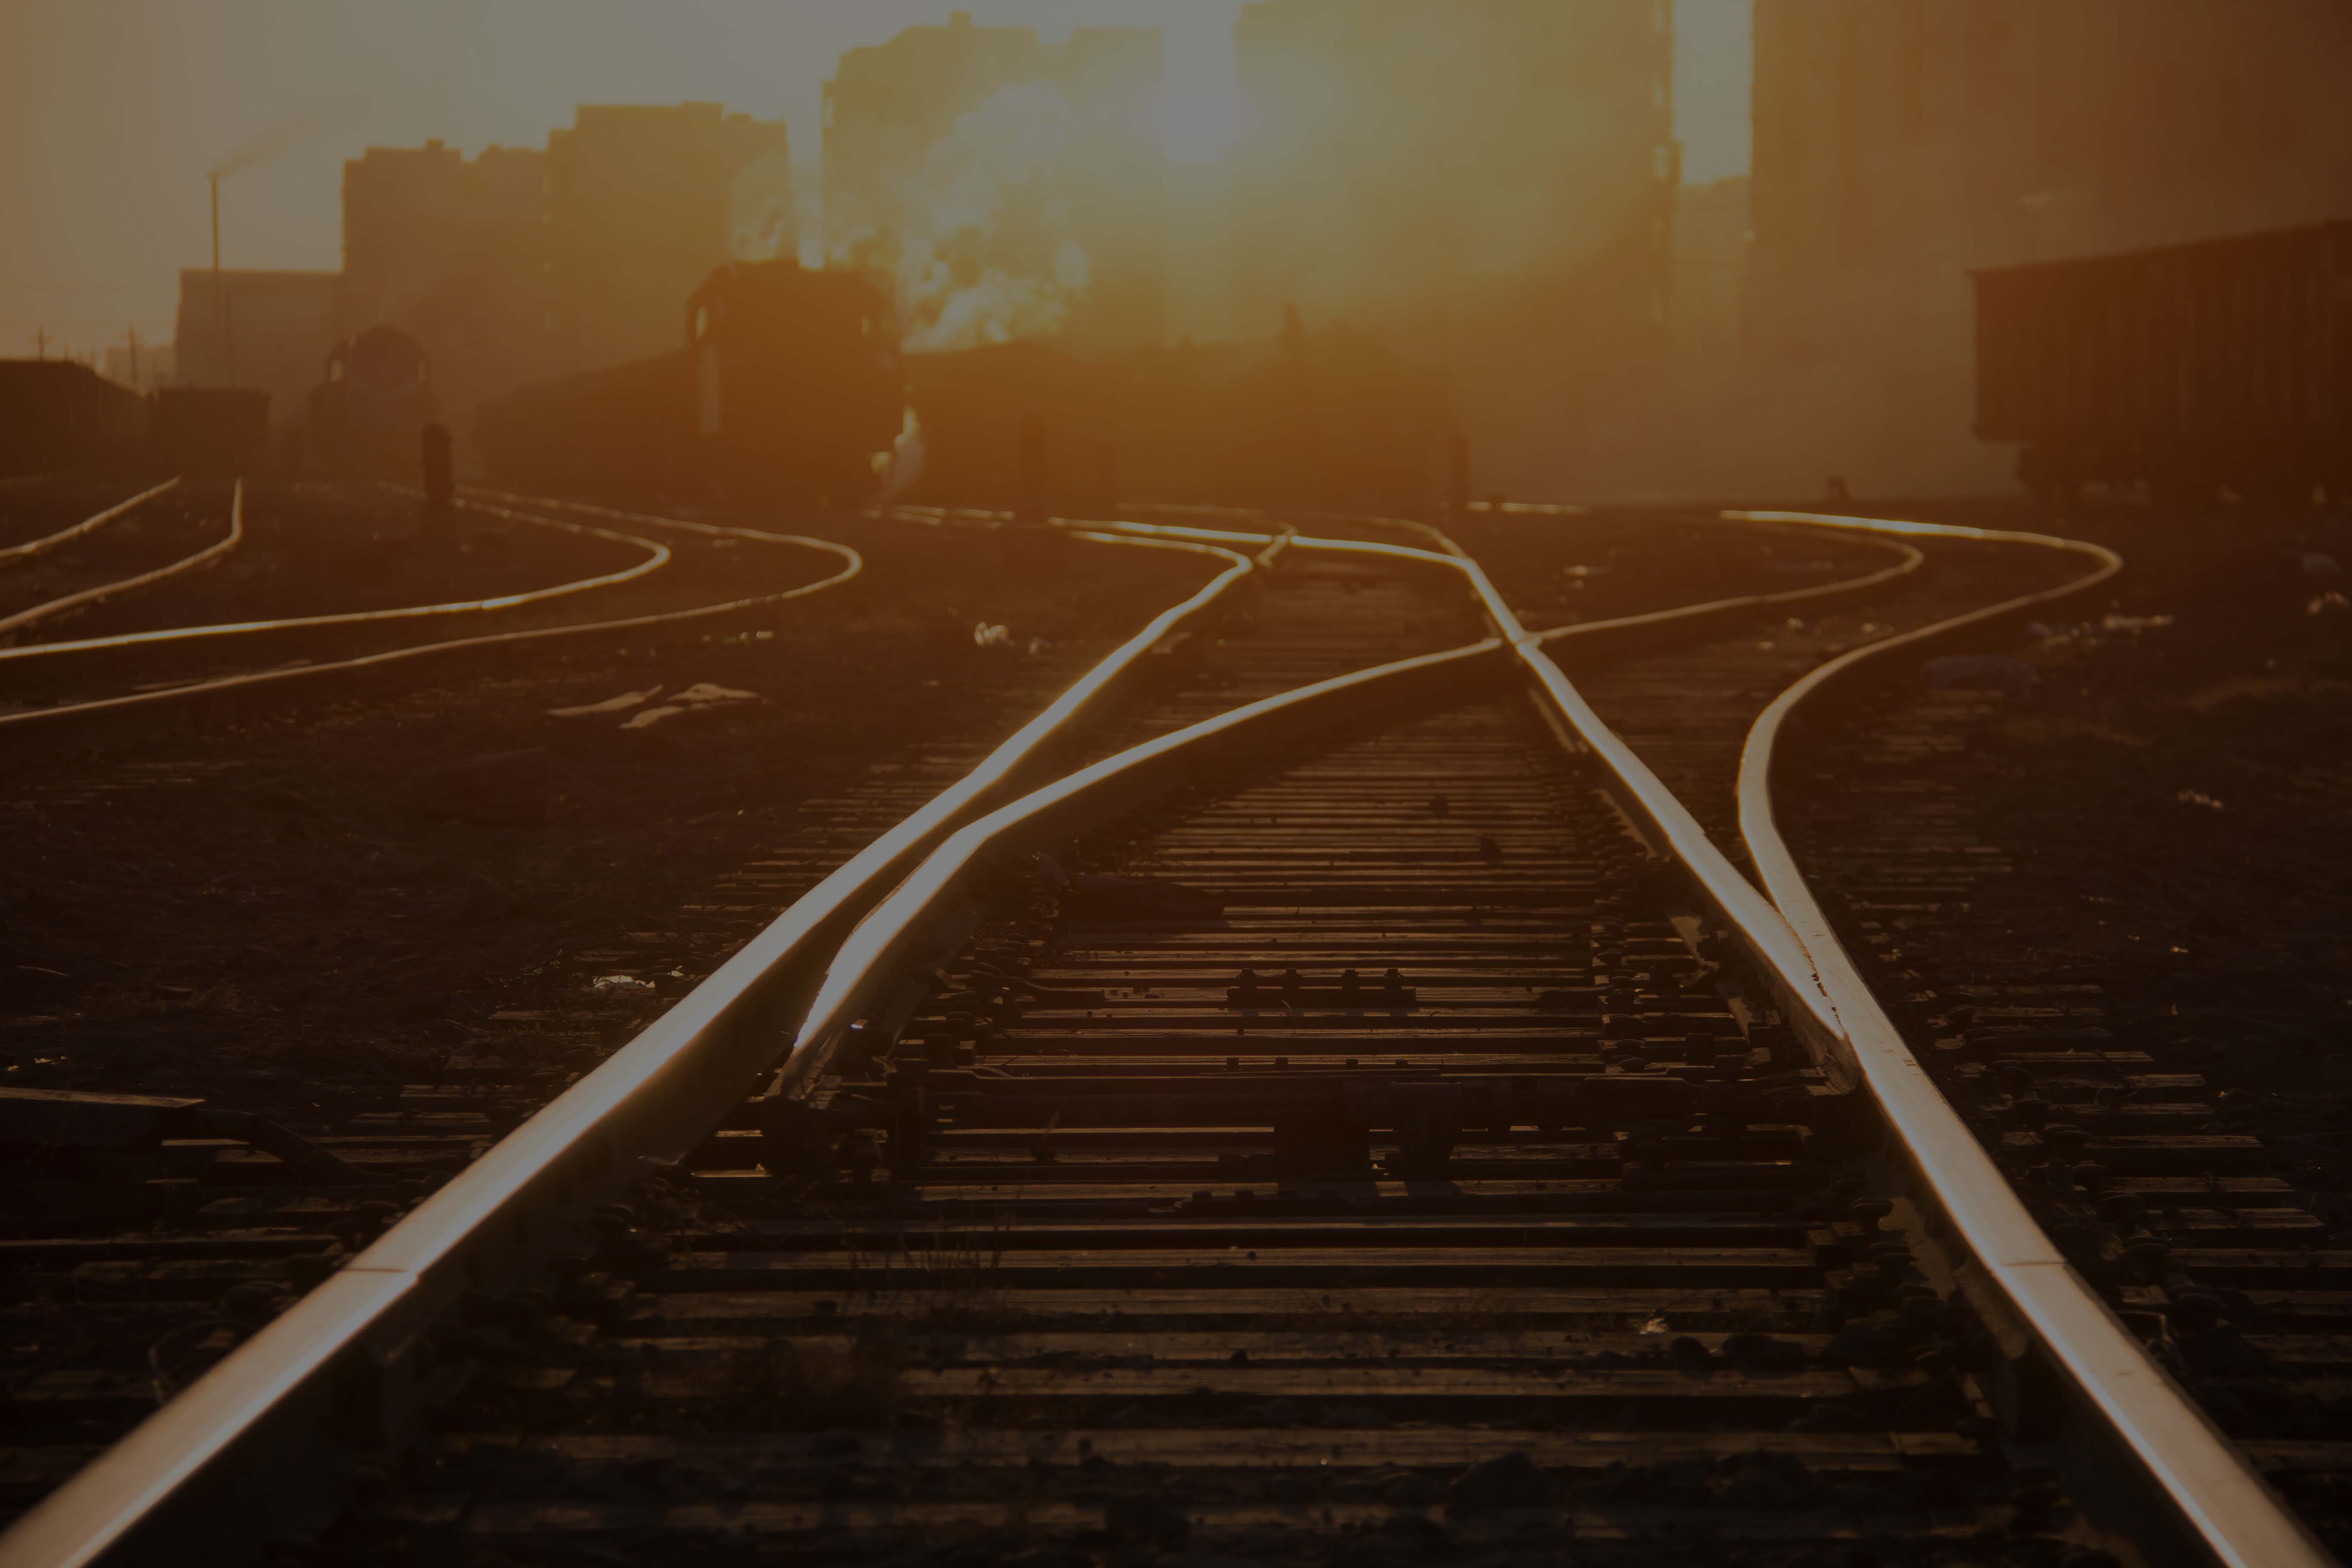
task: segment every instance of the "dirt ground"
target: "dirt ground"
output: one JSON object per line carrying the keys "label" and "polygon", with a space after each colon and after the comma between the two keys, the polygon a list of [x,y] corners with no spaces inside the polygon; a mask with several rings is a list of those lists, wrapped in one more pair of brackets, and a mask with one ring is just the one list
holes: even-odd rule
{"label": "dirt ground", "polygon": [[[2306,1182],[2340,1195],[2352,1184],[2352,608],[2346,602],[2352,529],[2320,515],[2227,509],[2180,517],[2124,508],[2038,521],[2021,507],[1959,516],[2093,539],[2124,553],[2127,572],[2097,603],[2067,607],[2011,647],[2042,673],[2029,701],[2006,701],[1950,761],[1979,800],[1978,831],[2019,850],[2015,873],[1983,889],[1977,911],[2004,935],[1978,959],[1988,971],[2103,983],[2118,1039],[2157,1053],[2168,1070],[2198,1070],[2217,1089],[2215,1131],[2261,1134],[2288,1156]],[[2323,1210],[2338,1230],[2352,1226],[2349,1207]]]}

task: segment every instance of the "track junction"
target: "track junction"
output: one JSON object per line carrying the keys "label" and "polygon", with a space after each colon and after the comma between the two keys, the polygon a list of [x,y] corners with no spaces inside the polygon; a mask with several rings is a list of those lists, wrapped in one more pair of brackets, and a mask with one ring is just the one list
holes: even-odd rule
{"label": "track junction", "polygon": [[[236,1189],[156,1230],[18,1244],[26,1287],[66,1289],[92,1264],[206,1309],[166,1331],[219,1334],[227,1353],[101,1453],[16,1439],[19,1473],[53,1489],[0,1539],[5,1563],[172,1560],[190,1540],[305,1560],[709,1558],[1144,1561],[1161,1553],[1275,1561],[1742,1561],[2320,1563],[2330,1557],[2260,1477],[2281,1455],[2227,1438],[2168,1373],[2204,1282],[2129,1195],[2170,1168],[2085,1173],[2050,1107],[2131,1071],[2097,1051],[1921,1065],[1921,1009],[1857,964],[1782,833],[1807,732],[1883,698],[1927,658],[2096,587],[2120,564],[2110,551],[2036,535],[1798,514],[1730,514],[1676,524],[1720,542],[1725,591],[1703,601],[1531,630],[1455,539],[1423,522],[1143,509],[1118,521],[1028,528],[989,514],[912,514],[904,525],[1002,536],[1009,552],[1158,551],[1213,572],[950,784],[870,836],[634,1038],[457,1169],[345,1157],[356,1142],[244,1152],[200,1107],[122,1107],[116,1137],[239,1166]],[[719,526],[508,496],[471,504],[602,528]],[[1826,563],[1821,580],[1757,588],[1759,552]],[[635,616],[489,635],[520,639],[646,628]],[[658,613],[723,622],[784,593]],[[1463,524],[1577,527],[1522,511]]]}

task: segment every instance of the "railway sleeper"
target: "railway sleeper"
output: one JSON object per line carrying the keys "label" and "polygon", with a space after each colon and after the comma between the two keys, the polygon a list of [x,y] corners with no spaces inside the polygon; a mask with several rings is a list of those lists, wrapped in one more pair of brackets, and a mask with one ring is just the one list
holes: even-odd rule
{"label": "railway sleeper", "polygon": [[[1370,834],[1475,847],[1480,783],[1531,778],[1597,870],[1510,882],[1475,853],[1425,858],[1432,878],[1261,887],[1234,865],[1183,868],[1194,900],[1118,920],[1018,862],[988,869],[971,938],[845,1038],[814,1083],[770,1086],[641,1197],[645,1251],[626,1268],[586,1258],[577,1281],[614,1280],[591,1300],[530,1300],[490,1342],[447,1347],[475,1372],[362,1529],[478,1554],[513,1543],[698,1538],[714,1552],[910,1552],[1139,1563],[1170,1547],[1262,1560],[1402,1562],[1534,1542],[1880,1544],[1898,1551],[2067,1530],[2073,1514],[2053,1475],[2006,1457],[1993,1392],[2029,1380],[1954,1279],[1920,1215],[1878,1194],[1875,1138],[1809,1060],[1707,921],[1508,705],[1486,705],[1308,752],[1309,792],[1282,800],[1282,772],[1237,782],[1254,813],[1198,786],[1139,830],[1055,851],[1064,876],[1153,876],[1149,833],[1223,811],[1275,847],[1327,811],[1339,763],[1407,802],[1443,791],[1445,812],[1390,811]],[[1436,785],[1420,747],[1435,740],[1455,761]],[[1408,752],[1410,784],[1379,782]]]}

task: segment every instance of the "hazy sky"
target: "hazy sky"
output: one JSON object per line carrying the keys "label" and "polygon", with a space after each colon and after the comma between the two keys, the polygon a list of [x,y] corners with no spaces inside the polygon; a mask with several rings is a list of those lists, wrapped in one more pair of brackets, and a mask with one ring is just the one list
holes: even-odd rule
{"label": "hazy sky", "polygon": [[[413,145],[436,136],[471,153],[488,143],[538,147],[580,102],[711,100],[789,121],[796,158],[815,153],[823,83],[841,52],[966,8],[978,22],[1064,28],[1077,23],[1167,26],[1176,58],[1214,61],[1202,37],[1228,27],[1239,0],[0,0],[0,358],[31,354],[37,328],[78,353],[120,341],[130,325],[150,341],[170,336],[178,268],[207,260],[206,170],[257,144],[277,143],[275,153],[222,183],[224,265],[329,269],[339,267],[341,163],[370,144]],[[1693,182],[1744,172],[1748,159],[1748,0],[1678,0],[1677,121]]]}

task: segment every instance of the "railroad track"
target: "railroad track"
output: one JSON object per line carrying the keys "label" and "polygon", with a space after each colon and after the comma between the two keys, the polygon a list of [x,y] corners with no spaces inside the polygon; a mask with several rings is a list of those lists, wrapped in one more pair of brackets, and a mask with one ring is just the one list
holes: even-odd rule
{"label": "railroad track", "polygon": [[[658,635],[760,612],[854,580],[864,565],[857,551],[832,541],[739,525],[709,523],[526,497],[483,498],[463,500],[462,510],[496,527],[516,525],[593,538],[643,552],[641,558],[617,570],[509,594],[440,603],[172,626],[0,649],[0,671],[65,663],[116,671],[102,695],[69,697],[0,712],[0,731],[34,733],[54,743],[73,743],[121,722],[137,727],[156,709],[209,710],[238,717],[320,681],[362,678],[422,658],[502,652],[564,637]],[[686,603],[372,647],[353,652],[352,640],[420,626],[485,621],[519,611],[543,615],[582,595],[616,589],[660,573],[676,559],[672,546],[647,534],[688,535],[703,542],[832,558],[828,574],[749,594],[740,573],[722,579],[723,586],[686,590]],[[271,662],[257,665],[253,655],[187,674],[191,648],[207,652],[221,645],[261,645]],[[229,546],[243,534],[244,489],[237,486],[232,509]],[[41,615],[73,607],[61,599],[38,608]],[[150,575],[107,587],[108,594],[145,582]],[[169,679],[136,681],[136,675],[168,672]],[[173,574],[197,562],[193,556],[171,569]]]}
{"label": "railroad track", "polygon": [[[1463,561],[1423,550],[1173,523],[1160,541],[1261,552],[1254,601],[1153,668],[1151,705],[1112,726],[1050,714],[987,788],[907,826],[843,868],[649,1031],[386,1231],[0,1541],[10,1562],[166,1554],[193,1530],[279,1537],[295,1560],[801,1554],[849,1562],[904,1552],[1076,1563],[1073,1552],[1403,1563],[1517,1552],[1653,1563],[1860,1550],[1896,1560],[2326,1561],[1999,1192],[1973,1142],[1947,1136],[1761,824],[1745,823],[1780,919]],[[1574,626],[1554,647],[1632,645],[1675,624],[1657,616]],[[338,1469],[423,1430],[343,1494],[299,1484],[299,1463]],[[1903,549],[1885,568],[1811,598],[1887,591],[1921,564]],[[1759,594],[1680,617],[1706,628],[1795,602]]]}
{"label": "railroad track", "polygon": [[[2352,1466],[2336,1405],[2351,1256],[2321,1214],[2334,1149],[2218,1122],[2222,1108],[2198,1060],[2179,1060],[2168,1035],[2150,1038],[2147,1019],[2160,1009],[2098,972],[2062,966],[2013,938],[2021,895],[2003,887],[2024,858],[2051,848],[1981,818],[1983,769],[1948,766],[2011,708],[2002,693],[1897,687],[1839,705],[1784,764],[1824,782],[1791,813],[1791,857],[1820,884],[1835,933],[1881,994],[1902,1000],[1892,1011],[1911,1045],[2073,1266],[2127,1308],[2161,1360],[2335,1549],[2352,1537],[2345,1479]],[[2070,891],[2087,925],[2110,900],[2087,880]]]}
{"label": "railroad track", "polygon": [[[12,566],[39,557],[77,540],[81,539],[122,518],[147,503],[178,489],[182,480],[174,478],[103,508],[65,526],[0,548],[0,567]],[[34,476],[6,483],[34,485],[38,482]]]}

